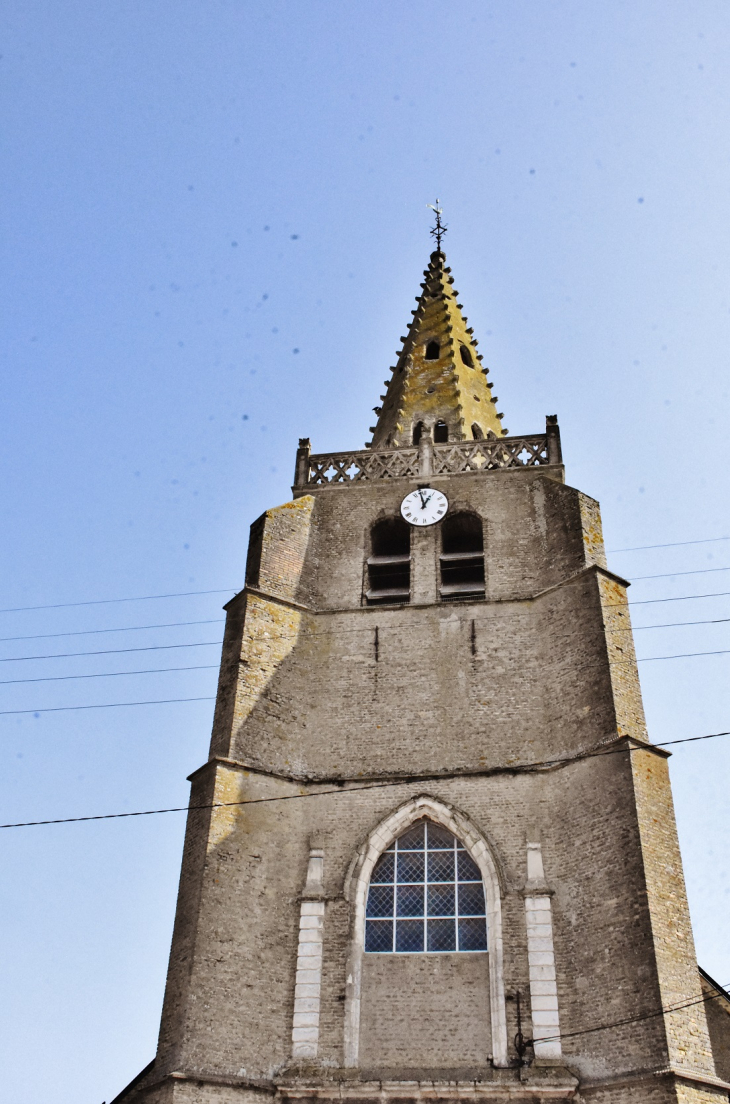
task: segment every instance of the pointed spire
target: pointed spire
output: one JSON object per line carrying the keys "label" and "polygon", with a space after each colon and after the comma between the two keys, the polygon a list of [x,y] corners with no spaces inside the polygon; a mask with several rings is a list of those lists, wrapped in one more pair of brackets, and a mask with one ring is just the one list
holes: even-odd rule
{"label": "pointed spire", "polygon": [[[490,383],[477,350],[477,342],[459,303],[444,253],[438,247],[431,255],[416,308],[391,378],[387,383],[382,406],[375,409],[379,419],[373,431],[372,448],[401,447],[414,444],[424,432],[436,440],[460,441],[505,434]],[[444,231],[438,209],[437,222],[440,232]]]}

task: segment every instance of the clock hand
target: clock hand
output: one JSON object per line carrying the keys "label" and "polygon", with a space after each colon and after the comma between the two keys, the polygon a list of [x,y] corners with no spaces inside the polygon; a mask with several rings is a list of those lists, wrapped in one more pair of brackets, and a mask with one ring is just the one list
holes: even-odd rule
{"label": "clock hand", "polygon": [[428,500],[424,501],[424,497],[423,496],[424,492],[419,487],[418,491],[421,501],[421,509],[425,508],[425,506]]}

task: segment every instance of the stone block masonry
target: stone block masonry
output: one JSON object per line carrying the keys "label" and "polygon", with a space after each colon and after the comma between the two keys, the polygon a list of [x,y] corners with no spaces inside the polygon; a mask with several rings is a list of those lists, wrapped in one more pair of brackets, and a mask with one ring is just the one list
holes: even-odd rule
{"label": "stone block masonry", "polygon": [[[421,530],[411,540],[412,601],[398,606],[368,606],[365,595],[371,525],[395,516],[412,478],[321,485],[265,515],[253,529],[247,587],[229,603],[210,759],[195,775],[158,1055],[153,1068],[123,1100],[218,1104],[271,1098],[384,1100],[587,1100],[611,1103],[727,1100],[726,1084],[717,1075],[703,1004],[661,1015],[660,1010],[700,993],[664,754],[648,745],[626,603],[626,583],[606,569],[597,504],[562,482],[561,467],[466,471],[432,477],[454,511],[467,510],[483,520],[485,600],[439,601],[439,527]],[[409,822],[405,810],[447,826],[479,860],[488,900],[487,953],[370,954],[361,946],[370,873],[359,875]],[[528,1048],[522,1061],[516,1047],[518,993]]]}
{"label": "stone block masonry", "polygon": [[[696,964],[664,752],[648,743],[624,581],[607,568],[598,502],[566,484],[557,416],[538,434],[510,436],[442,250],[439,211],[434,250],[365,451],[313,454],[305,437],[296,453],[294,500],[265,512],[251,527],[244,588],[228,605],[209,761],[193,774],[180,886],[157,1056],[113,1104],[418,1104],[590,1102],[594,1104],[716,1104],[729,1098],[730,1014],[714,1005],[708,1021]],[[399,513],[404,496],[429,487],[446,495],[448,523],[408,529]]]}

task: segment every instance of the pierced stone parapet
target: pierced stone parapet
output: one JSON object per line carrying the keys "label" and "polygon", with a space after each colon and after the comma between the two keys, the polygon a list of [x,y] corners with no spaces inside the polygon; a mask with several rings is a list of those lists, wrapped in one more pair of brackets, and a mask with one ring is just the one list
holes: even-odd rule
{"label": "pierced stone parapet", "polygon": [[415,447],[322,454],[310,454],[306,448],[300,448],[297,457],[295,484],[296,488],[358,482],[506,469],[556,465],[561,463],[556,423],[551,433],[456,442],[441,445],[429,443],[429,448]]}

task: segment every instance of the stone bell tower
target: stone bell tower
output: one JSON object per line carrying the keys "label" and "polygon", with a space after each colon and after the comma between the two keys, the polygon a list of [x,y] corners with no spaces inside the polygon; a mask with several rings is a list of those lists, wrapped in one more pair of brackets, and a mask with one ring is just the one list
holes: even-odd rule
{"label": "stone bell tower", "polygon": [[414,315],[385,391],[370,445],[361,451],[315,454],[300,440],[292,500],[269,510],[251,526],[244,589],[229,603],[209,760],[194,773],[176,919],[157,1057],[116,1100],[131,1104],[255,1104],[267,1101],[593,1101],[602,1104],[727,1101],[729,1087],[715,1067],[694,951],[664,751],[651,745],[646,732],[623,579],[606,566],[598,504],[565,482],[557,418],[537,434],[509,436],[440,247],[431,256]]}

